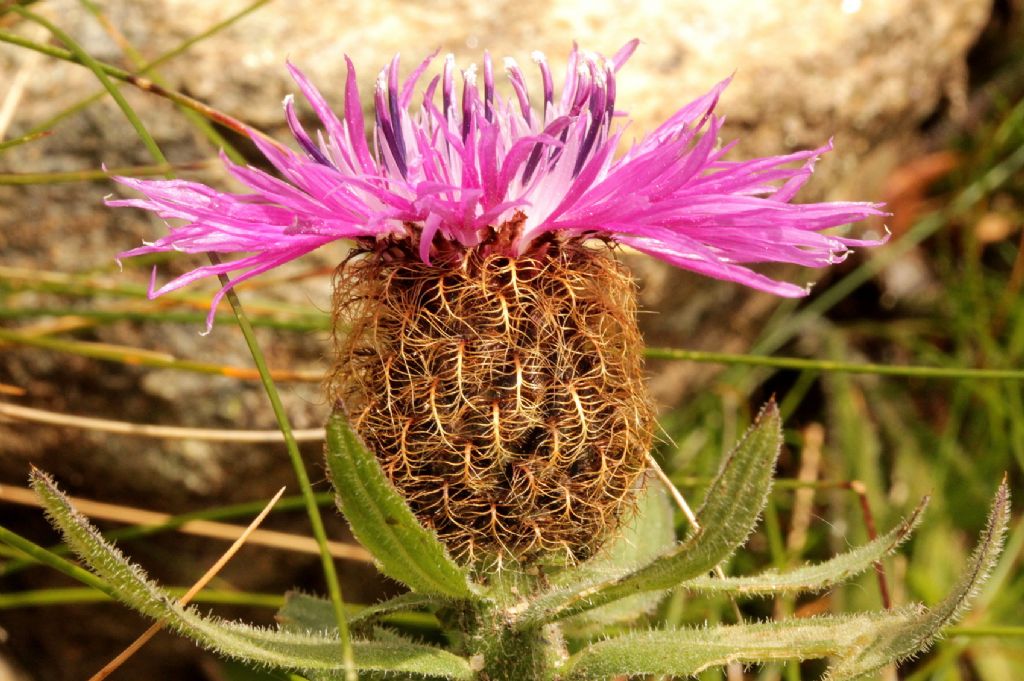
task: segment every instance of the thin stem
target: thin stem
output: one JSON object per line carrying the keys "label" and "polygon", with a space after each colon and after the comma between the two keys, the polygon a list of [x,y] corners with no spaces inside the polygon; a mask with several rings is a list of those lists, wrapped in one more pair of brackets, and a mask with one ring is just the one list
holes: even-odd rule
{"label": "thin stem", "polygon": [[199,170],[211,166],[212,161],[199,161],[189,163],[173,165],[168,164],[100,169],[94,169],[44,173],[0,173],[0,185],[20,185],[51,184],[73,182],[104,181],[109,180],[111,175],[122,175],[134,177],[143,177],[157,175],[165,175],[176,170],[185,171]]}
{"label": "thin stem", "polygon": [[[44,308],[0,307],[0,319],[32,319],[48,317],[59,318],[71,318],[88,320],[101,324],[119,321],[132,321],[205,325],[208,313],[177,310],[158,311],[118,308],[114,309]],[[260,315],[252,318],[253,327],[270,328],[296,332],[326,331],[328,326],[327,318],[289,321]],[[216,322],[234,321],[231,314],[220,314],[215,317]]]}
{"label": "thin stem", "polygon": [[[160,526],[169,522],[173,517],[167,514],[153,511],[74,497],[68,499],[83,513],[89,517],[147,526]],[[248,539],[250,544],[294,552],[319,554],[319,546],[310,537],[270,530],[255,530]],[[175,529],[184,534],[229,541],[234,541],[241,535],[244,528],[234,525],[203,519],[190,519],[177,525]],[[43,504],[31,490],[0,485],[0,500],[11,503],[39,507]],[[373,562],[370,554],[360,546],[328,541],[328,551],[337,558],[367,562]],[[9,574],[5,568],[0,574]]]}
{"label": "thin stem", "polygon": [[[226,297],[236,315],[239,326],[252,355],[278,424],[285,438],[285,444],[303,495],[315,538],[321,548],[321,562],[338,624],[347,681],[357,681],[352,648],[340,585],[332,558],[328,550],[326,533],[311,484],[289,421],[275,384],[267,367],[265,357],[255,338],[253,329],[233,289],[227,288]],[[211,253],[210,258],[214,265],[219,264],[219,258]]]}
{"label": "thin stem", "polygon": [[[207,29],[184,41],[171,50],[159,56],[139,69],[139,75],[146,75],[152,70],[184,53],[196,44],[232,25],[272,0],[257,0],[243,9],[219,22],[212,25]],[[0,145],[0,151],[8,145],[12,146],[16,143],[21,143],[49,133],[50,129],[65,119],[87,108],[101,99],[107,92],[101,88],[97,92],[33,127],[24,137]]]}
{"label": "thin stem", "polygon": [[92,573],[52,553],[46,549],[0,525],[0,541],[21,552],[30,558],[70,577],[115,599],[115,592],[106,582]]}
{"label": "thin stem", "polygon": [[[176,105],[186,118],[208,138],[215,148],[223,149],[229,158],[236,163],[245,163],[244,156],[225,138],[216,129],[207,119],[181,104]],[[143,57],[92,0],[80,0],[81,4],[92,14],[132,62],[136,69],[141,69],[146,65]],[[166,83],[154,68],[150,76],[155,84],[168,90]]]}
{"label": "thin stem", "polygon": [[841,361],[714,352],[666,348],[647,348],[644,355],[650,359],[663,359],[766,367],[782,369],[805,370],[840,373],[867,374],[938,379],[980,379],[1024,381],[1024,370],[1014,369],[977,369],[957,367],[944,367],[845,362]]}
{"label": "thin stem", "polygon": [[1024,626],[1000,625],[975,625],[971,626],[952,626],[944,629],[944,634],[949,637],[955,636],[974,637],[1024,638]]}
{"label": "thin stem", "polygon": [[[857,497],[867,532],[869,540],[874,541],[878,536],[876,525],[868,497],[866,486],[859,480],[854,480],[849,483],[849,488]],[[891,610],[893,606],[884,565],[879,561],[875,561],[873,564],[877,577],[882,602],[886,610]]]}
{"label": "thin stem", "polygon": [[[696,515],[683,496],[652,455],[647,453],[647,464],[672,497],[695,532],[701,529]],[[730,600],[737,623],[743,622],[743,616],[735,599],[730,596]],[[721,566],[716,566],[713,571],[718,578],[725,579],[725,574]]]}
{"label": "thin stem", "polygon": [[75,61],[89,68],[114,100],[136,132],[149,152],[159,164],[168,164],[167,159],[158,145],[118,88],[111,82],[107,67],[96,60],[65,32],[44,17],[18,6],[14,6],[9,9],[28,20],[39,24],[44,27],[66,46],[69,53]]}
{"label": "thin stem", "polygon": [[[103,536],[109,540],[131,540],[177,530],[193,521],[208,521],[227,520],[256,513],[262,506],[264,502],[245,502],[236,504],[169,516],[162,522],[147,523],[104,532]],[[18,571],[39,564],[34,560],[26,558],[12,549],[8,549],[19,559],[5,563],[0,569],[0,576],[6,576]],[[301,496],[284,497],[275,507],[275,511],[305,509],[305,502]],[[334,504],[333,494],[328,493],[317,494],[317,503],[321,506],[329,506]],[[50,546],[47,550],[56,555],[66,555],[69,551],[68,547],[62,544]],[[11,488],[0,486],[0,500],[9,500]],[[73,503],[81,504],[84,500],[78,500]]]}
{"label": "thin stem", "polygon": [[[123,435],[164,439],[180,439],[213,442],[248,443],[272,443],[283,442],[284,438],[279,429],[266,430],[213,429],[138,423],[74,415],[0,402],[0,416],[38,423]],[[297,441],[324,442],[326,431],[322,428],[295,430],[293,434]]]}
{"label": "thin stem", "polygon": [[[21,333],[0,328],[0,342],[47,349],[59,352],[137,366],[177,369],[206,374],[219,375],[242,380],[262,380],[258,369],[182,359],[166,353],[104,343],[68,340]],[[321,373],[287,370],[272,370],[270,376],[276,380],[319,383],[323,378]]]}
{"label": "thin stem", "polygon": [[27,143],[32,141],[50,136],[52,132],[48,130],[40,130],[42,131],[31,132],[12,139],[0,142],[0,151]]}
{"label": "thin stem", "polygon": [[[61,587],[0,594],[0,610],[34,607],[45,607],[75,604],[100,603],[112,601],[111,597],[90,587]],[[196,595],[191,601],[198,603],[233,605],[279,609],[284,605],[285,597],[279,594],[243,592],[236,591],[208,589]],[[165,591],[174,596],[185,594],[189,587],[178,587],[162,587]]]}
{"label": "thin stem", "polygon": [[[243,135],[260,134],[237,119],[182,93],[163,88],[148,79],[90,57],[82,58],[74,51],[42,44],[12,33],[0,31],[0,42],[5,42],[36,51],[61,60],[88,66],[92,64],[103,74],[109,84],[110,78],[131,84],[140,89],[164,98],[195,111],[209,119]],[[270,143],[281,146],[279,142],[268,137],[263,137]],[[14,8],[21,13],[32,14],[18,8]]]}

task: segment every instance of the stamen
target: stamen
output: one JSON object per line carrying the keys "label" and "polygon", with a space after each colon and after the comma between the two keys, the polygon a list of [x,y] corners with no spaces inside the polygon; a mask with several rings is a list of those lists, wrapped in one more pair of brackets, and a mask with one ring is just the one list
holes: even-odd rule
{"label": "stamen", "polygon": [[605,90],[606,80],[603,73],[596,64],[596,60],[588,54],[587,63],[591,82],[589,107],[590,117],[589,126],[578,154],[573,171],[574,178],[578,175],[593,148],[599,132],[603,127],[606,103],[606,94]]}
{"label": "stamen", "polygon": [[463,77],[464,81],[462,103],[462,137],[464,141],[468,138],[472,126],[473,112],[473,105],[477,99],[476,78],[476,65],[472,64],[469,68],[463,71]]}
{"label": "stamen", "polygon": [[607,59],[604,65],[606,89],[606,106],[605,110],[606,120],[606,126],[610,129],[613,116],[614,116],[614,106],[616,94],[616,87],[614,65],[615,64]]}
{"label": "stamen", "polygon": [[328,159],[317,145],[313,142],[304,129],[299,121],[294,108],[294,96],[290,94],[285,97],[283,104],[285,109],[286,120],[293,135],[303,149],[316,162],[329,167],[334,167],[334,164]]}
{"label": "stamen", "polygon": [[[385,92],[388,86],[387,79],[388,69],[386,68],[379,73],[375,90],[375,113],[378,132],[384,137],[384,141],[399,172],[405,178],[407,171],[404,155],[404,149],[399,149],[391,118],[389,106],[385,99]],[[381,147],[380,151],[382,159],[386,161],[383,146],[378,143]]]}
{"label": "stamen", "polygon": [[534,51],[531,55],[532,59],[538,66],[542,76],[544,99],[544,121],[547,122],[547,113],[549,108],[553,101],[553,83],[551,73],[544,54],[539,51]]}
{"label": "stamen", "polygon": [[[388,102],[395,140],[401,160],[401,165],[404,169],[405,163],[406,149],[404,141],[402,114],[399,104],[399,94],[398,90],[399,82],[398,76],[399,72],[399,56],[397,53],[390,64],[388,87]],[[405,176],[405,169],[401,172]]]}
{"label": "stamen", "polygon": [[488,122],[493,122],[494,79],[492,61],[488,51],[484,51],[484,96],[485,118]]}
{"label": "stamen", "polygon": [[455,59],[453,54],[449,53],[445,57],[443,70],[442,93],[442,109],[446,120],[450,123],[452,122],[451,112],[454,89],[454,77]]}

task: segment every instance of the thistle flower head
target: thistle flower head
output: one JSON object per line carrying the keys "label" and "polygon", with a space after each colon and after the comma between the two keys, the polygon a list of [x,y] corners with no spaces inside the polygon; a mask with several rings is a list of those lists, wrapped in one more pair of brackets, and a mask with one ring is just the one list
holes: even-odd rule
{"label": "thistle flower head", "polygon": [[291,97],[285,99],[285,115],[299,148],[298,152],[251,134],[277,175],[224,161],[232,175],[251,190],[245,194],[223,193],[193,182],[118,179],[146,197],[109,203],[150,209],[164,218],[185,221],[151,244],[126,252],[122,257],[167,250],[243,254],[236,259],[198,268],[150,292],[155,296],[211,274],[231,274],[230,286],[340,238],[356,241],[352,256],[339,267],[334,300],[335,356],[326,391],[333,407],[344,411],[413,512],[461,560],[523,558],[560,551],[577,560],[593,554],[634,503],[652,439],[654,412],[643,382],[642,340],[636,325],[634,284],[624,268],[595,243],[621,243],[687,269],[783,295],[802,295],[805,289],[756,274],[746,264],[769,261],[816,266],[837,262],[856,241],[822,234],[822,230],[876,214],[877,206],[861,203],[790,204],[823,149],[746,161],[724,160],[730,146],[717,145],[722,120],[712,113],[726,80],[681,110],[619,157],[617,151],[624,127],[616,125],[616,75],[638,44],[633,40],[610,59],[573,49],[559,96],[543,54],[533,54],[543,87],[532,101],[523,72],[513,59],[504,61],[513,96],[506,100],[495,94],[494,64],[485,53],[481,74],[473,66],[459,74],[450,55],[413,107],[417,84],[432,61],[428,57],[401,83],[397,56],[376,78],[372,147],[368,143],[354,70],[350,62],[340,118],[298,69],[288,68],[324,126],[314,137],[301,126]]}
{"label": "thistle flower head", "polygon": [[418,97],[416,88],[436,55],[426,58],[402,83],[397,56],[377,75],[370,146],[354,69],[350,60],[340,117],[296,66],[287,67],[323,126],[313,136],[301,125],[291,95],[284,102],[286,118],[300,150],[294,151],[253,132],[252,138],[278,175],[224,161],[229,172],[250,191],[243,194],[223,192],[195,182],[116,178],[145,198],[107,201],[109,205],[142,207],[166,219],[183,221],[158,240],[120,254],[122,258],[171,250],[242,255],[234,260],[198,268],[150,291],[154,297],[208,276],[228,274],[234,284],[274,268],[334,240],[346,239],[364,243],[404,242],[424,263],[461,258],[475,248],[519,257],[541,239],[600,238],[624,244],[682,268],[785,296],[803,296],[806,288],[771,279],[746,267],[750,263],[779,262],[815,267],[842,261],[850,246],[879,244],[823,234],[824,230],[881,213],[877,205],[866,203],[789,203],[829,144],[817,149],[744,161],[724,160],[733,144],[717,144],[722,120],[712,112],[729,78],[681,109],[621,155],[615,154],[625,127],[616,124],[616,76],[639,43],[634,39],[610,58],[572,48],[561,92],[556,95],[553,77],[543,53],[532,53],[543,87],[531,97],[523,71],[513,58],[503,62],[513,96],[507,99],[496,95],[494,63],[485,53],[482,74],[473,66],[458,73],[451,54]]}

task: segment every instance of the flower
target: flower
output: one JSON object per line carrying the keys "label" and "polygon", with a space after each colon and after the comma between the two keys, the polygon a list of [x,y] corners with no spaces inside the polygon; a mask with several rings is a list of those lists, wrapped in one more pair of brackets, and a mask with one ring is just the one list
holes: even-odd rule
{"label": "flower", "polygon": [[203,266],[150,291],[153,297],[209,275],[232,275],[228,287],[340,238],[356,242],[352,254],[338,267],[333,305],[335,353],[326,388],[331,405],[344,413],[421,523],[432,529],[461,561],[520,559],[559,552],[578,560],[592,555],[619,525],[642,484],[656,417],[644,383],[642,338],[637,327],[635,286],[629,274],[602,244],[625,244],[681,267],[782,295],[803,295],[806,289],[764,277],[745,265],[768,261],[820,266],[839,261],[851,245],[876,243],[825,235],[823,230],[880,213],[869,203],[790,204],[822,149],[746,161],[725,161],[730,145],[716,146],[722,121],[712,113],[726,80],[682,109],[620,157],[615,156],[624,129],[615,127],[616,74],[638,45],[632,40],[610,59],[573,49],[559,99],[543,54],[534,54],[543,85],[541,102],[531,103],[522,71],[512,59],[504,63],[514,95],[507,101],[496,96],[492,61],[485,54],[481,92],[474,67],[464,71],[459,94],[452,56],[426,87],[418,113],[409,112],[417,82],[432,61],[430,56],[401,84],[397,57],[378,75],[372,152],[367,142],[354,69],[349,61],[343,115],[339,118],[298,68],[288,68],[324,126],[314,139],[299,122],[291,96],[284,101],[286,118],[300,150],[296,152],[252,132],[252,138],[279,176],[224,160],[231,174],[251,190],[248,194],[224,193],[194,182],[117,179],[146,197],[108,203],[149,209],[167,220],[184,220],[156,242],[122,253],[121,258],[168,250],[244,254],[237,259]]}
{"label": "flower", "polygon": [[[531,101],[522,70],[512,58],[504,61],[514,98],[496,97],[492,59],[485,53],[481,93],[475,65],[462,72],[461,97],[456,87],[456,66],[451,54],[426,88],[418,112],[410,112],[417,84],[437,53],[422,62],[402,84],[397,55],[376,81],[372,152],[367,140],[354,67],[349,59],[343,109],[340,118],[298,68],[289,64],[289,71],[324,126],[314,140],[299,121],[291,95],[284,100],[285,116],[301,151],[290,150],[253,131],[251,138],[281,177],[223,160],[230,173],[252,191],[238,195],[184,180],[156,181],[119,177],[115,180],[141,193],[145,198],[107,201],[108,205],[145,208],[168,220],[183,220],[158,240],[119,254],[124,258],[156,252],[243,254],[241,258],[197,268],[149,291],[152,298],[210,276],[229,273],[232,286],[336,240],[407,239],[426,264],[438,253],[474,249],[496,228],[510,230],[500,240],[510,255],[523,255],[543,235],[598,237],[624,244],[676,266],[783,296],[804,296],[807,288],[771,279],[748,268],[749,263],[778,262],[818,267],[842,261],[851,246],[880,244],[825,234],[821,231],[881,214],[878,204],[855,202],[792,204],[791,200],[810,175],[817,158],[832,146],[743,161],[724,160],[733,144],[717,145],[722,120],[712,112],[729,78],[681,109],[619,157],[615,156],[624,127],[614,127],[617,73],[639,44],[633,39],[609,59],[572,48],[561,94],[556,98],[551,72],[543,54],[533,53],[544,86],[540,102]],[[214,298],[207,324],[210,329],[223,288]]]}

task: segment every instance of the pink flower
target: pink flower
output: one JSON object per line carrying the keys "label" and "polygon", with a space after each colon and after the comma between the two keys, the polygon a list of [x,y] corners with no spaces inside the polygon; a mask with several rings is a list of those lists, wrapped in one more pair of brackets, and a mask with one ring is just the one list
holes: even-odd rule
{"label": "pink flower", "polygon": [[[485,52],[481,87],[475,65],[461,72],[462,92],[455,87],[456,67],[450,55],[425,90],[416,111],[411,111],[417,83],[436,55],[429,56],[400,84],[398,56],[380,72],[376,85],[372,151],[367,143],[355,72],[349,59],[343,109],[339,118],[316,88],[291,64],[287,68],[324,126],[313,138],[300,124],[291,95],[284,100],[285,116],[301,151],[295,152],[253,133],[252,139],[276,170],[278,176],[223,160],[230,173],[252,191],[236,195],[190,181],[153,181],[119,177],[117,181],[140,192],[145,198],[108,201],[108,205],[145,208],[165,219],[183,221],[158,240],[120,254],[120,258],[167,251],[242,255],[223,264],[202,266],[149,291],[152,298],[212,275],[230,274],[231,286],[336,240],[408,239],[425,261],[475,248],[496,231],[507,233],[488,240],[517,256],[543,235],[604,238],[635,248],[676,266],[783,296],[805,296],[806,288],[773,280],[746,267],[749,263],[778,262],[820,267],[844,260],[850,246],[873,246],[880,243],[823,234],[823,230],[882,214],[878,204],[853,202],[794,204],[789,202],[811,174],[815,160],[830,147],[744,161],[724,160],[733,144],[717,145],[722,119],[712,113],[728,79],[687,105],[619,157],[615,154],[624,127],[614,126],[617,73],[638,45],[634,39],[610,58],[572,48],[562,91],[556,99],[551,73],[543,54],[533,53],[544,84],[540,101],[531,101],[522,71],[513,59],[504,60],[513,98],[496,97],[492,61]],[[224,288],[214,298],[207,324],[211,324]]]}

